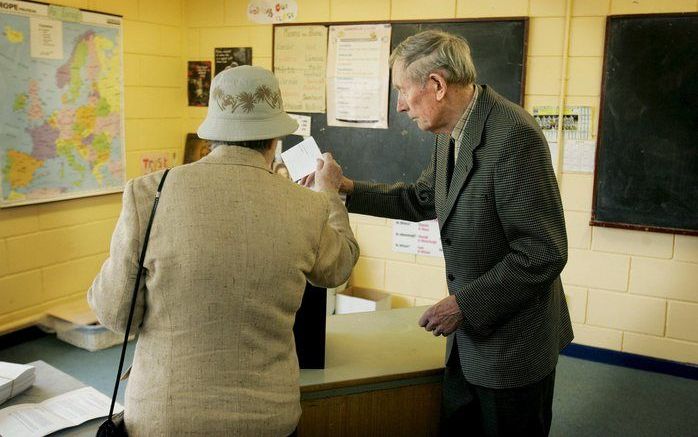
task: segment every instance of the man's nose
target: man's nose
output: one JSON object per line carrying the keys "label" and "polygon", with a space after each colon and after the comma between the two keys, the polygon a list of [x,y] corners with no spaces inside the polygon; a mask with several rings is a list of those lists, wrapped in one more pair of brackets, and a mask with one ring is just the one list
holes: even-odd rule
{"label": "man's nose", "polygon": [[398,96],[397,103],[397,111],[399,112],[403,112],[407,111],[408,108],[403,99],[402,96]]}

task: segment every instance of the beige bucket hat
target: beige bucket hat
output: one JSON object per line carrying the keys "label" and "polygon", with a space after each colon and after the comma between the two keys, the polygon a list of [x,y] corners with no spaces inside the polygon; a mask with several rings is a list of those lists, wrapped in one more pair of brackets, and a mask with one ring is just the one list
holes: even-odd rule
{"label": "beige bucket hat", "polygon": [[281,94],[278,82],[272,72],[260,67],[245,65],[227,69],[215,76],[211,85],[207,117],[198,129],[198,137],[214,141],[245,141],[277,138],[293,133],[298,127],[298,123],[284,112]]}

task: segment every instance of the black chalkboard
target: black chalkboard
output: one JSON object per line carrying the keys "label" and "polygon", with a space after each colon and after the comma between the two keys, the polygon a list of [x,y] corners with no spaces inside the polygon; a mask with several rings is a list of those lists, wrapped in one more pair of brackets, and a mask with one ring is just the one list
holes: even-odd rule
{"label": "black chalkboard", "polygon": [[[326,114],[312,114],[311,131],[322,151],[331,152],[343,168],[344,174],[352,179],[391,183],[398,181],[411,182],[417,179],[431,156],[434,140],[433,133],[420,131],[407,116],[396,112],[397,93],[391,88],[389,107],[389,129],[375,129],[344,127],[328,127]],[[524,64],[526,52],[527,18],[410,23],[404,22],[392,23],[391,50],[407,37],[425,30],[438,29],[463,36],[469,43],[478,75],[477,82],[490,85],[499,93],[516,103],[523,104]],[[291,135],[283,139],[283,150],[287,149],[301,141],[301,137]]]}
{"label": "black chalkboard", "polygon": [[600,119],[594,186],[592,225],[622,227],[665,232],[698,233],[698,14],[672,14],[666,15],[624,16],[608,17],[607,24]]}

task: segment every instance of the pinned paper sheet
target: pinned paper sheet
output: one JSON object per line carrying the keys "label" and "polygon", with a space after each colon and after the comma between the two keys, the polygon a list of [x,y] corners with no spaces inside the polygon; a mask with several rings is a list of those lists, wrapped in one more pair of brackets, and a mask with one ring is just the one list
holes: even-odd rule
{"label": "pinned paper sheet", "polygon": [[317,159],[321,159],[321,153],[319,148],[313,137],[308,137],[297,145],[282,153],[281,157],[289,172],[290,176],[293,181],[297,181],[315,171],[317,164]]}
{"label": "pinned paper sheet", "polygon": [[311,134],[311,117],[309,116],[294,114],[288,113],[289,116],[297,121],[299,125],[298,129],[292,134],[305,137],[309,137]]}

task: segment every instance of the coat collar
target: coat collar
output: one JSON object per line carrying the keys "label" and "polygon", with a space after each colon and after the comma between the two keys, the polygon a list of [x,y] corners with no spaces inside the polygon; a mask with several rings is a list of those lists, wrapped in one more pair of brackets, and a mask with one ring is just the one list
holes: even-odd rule
{"label": "coat collar", "polygon": [[219,145],[211,150],[209,154],[197,161],[197,163],[208,164],[239,165],[254,167],[264,170],[272,174],[272,172],[262,154],[255,150],[243,147],[223,145]]}
{"label": "coat collar", "polygon": [[474,162],[473,154],[476,148],[480,146],[482,135],[487,118],[495,102],[496,93],[487,86],[482,85],[468,122],[464,129],[459,152],[458,160],[455,164],[451,180],[450,189],[446,192],[446,172],[449,150],[449,134],[442,134],[437,136],[437,173],[436,195],[437,215],[442,227],[452,210],[459,193],[465,184],[472,170]]}

